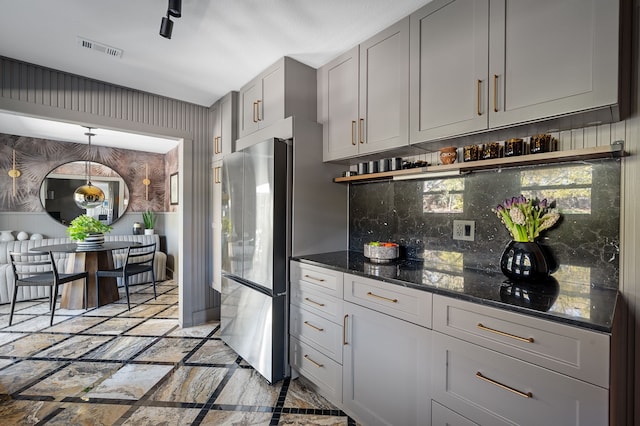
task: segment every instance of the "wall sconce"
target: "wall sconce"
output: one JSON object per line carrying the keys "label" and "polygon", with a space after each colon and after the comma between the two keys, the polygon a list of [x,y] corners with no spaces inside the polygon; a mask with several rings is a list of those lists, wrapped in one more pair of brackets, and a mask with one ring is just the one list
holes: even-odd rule
{"label": "wall sconce", "polygon": [[148,177],[148,163],[146,163],[145,168],[146,166],[145,178],[142,182],[145,186],[145,192],[146,192],[145,196],[145,200],[148,201],[149,199],[149,193],[148,188],[149,190],[150,181]]}
{"label": "wall sconce", "polygon": [[13,156],[12,169],[8,171],[8,175],[12,178],[13,182],[13,195],[15,198],[16,194],[16,178],[17,178],[21,175],[20,171],[16,169],[16,156],[15,149],[13,149]]}

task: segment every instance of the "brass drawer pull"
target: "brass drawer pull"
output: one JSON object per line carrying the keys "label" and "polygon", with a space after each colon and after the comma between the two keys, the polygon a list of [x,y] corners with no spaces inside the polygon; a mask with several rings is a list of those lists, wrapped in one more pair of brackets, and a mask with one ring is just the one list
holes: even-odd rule
{"label": "brass drawer pull", "polygon": [[498,106],[498,99],[497,101],[498,93],[498,81],[499,75],[495,74],[493,79],[494,87],[493,96],[494,112],[498,112],[499,111]]}
{"label": "brass drawer pull", "polygon": [[318,368],[320,368],[324,367],[324,365],[317,362],[312,359],[307,355],[305,353],[304,358],[306,359],[312,363]]}
{"label": "brass drawer pull", "polygon": [[257,123],[258,119],[257,118],[257,102],[254,101],[253,104],[253,122],[256,123]]}
{"label": "brass drawer pull", "polygon": [[503,389],[511,392],[517,395],[528,399],[533,397],[533,394],[530,392],[523,392],[511,387],[498,382],[491,379],[487,377],[483,376],[481,372],[476,372],[476,377],[487,382],[499,387]]}
{"label": "brass drawer pull", "polygon": [[256,103],[257,107],[256,109],[257,115],[256,113],[257,121],[263,121],[263,117],[262,119],[260,113],[260,108],[261,100],[257,100]]}
{"label": "brass drawer pull", "polygon": [[324,307],[325,305],[324,303],[320,303],[313,300],[309,298],[305,297],[304,301],[305,300],[311,303],[321,307]]}
{"label": "brass drawer pull", "polygon": [[477,115],[480,116],[482,115],[481,106],[481,92],[482,80],[478,79],[477,82]]}
{"label": "brass drawer pull", "polygon": [[309,327],[321,332],[325,330],[316,326],[315,326],[307,321],[303,321],[305,322],[303,323]]}
{"label": "brass drawer pull", "polygon": [[308,275],[304,275],[304,279],[305,278],[313,280],[320,282],[324,282],[326,280],[319,278],[318,278]]}
{"label": "brass drawer pull", "polygon": [[355,136],[356,130],[356,121],[354,120],[352,120],[352,131],[351,140],[351,144],[355,146],[356,144],[356,140]]}
{"label": "brass drawer pull", "polygon": [[360,144],[364,144],[364,139],[363,135],[364,131],[364,119],[360,119],[359,122],[359,142]]}
{"label": "brass drawer pull", "polygon": [[531,337],[527,338],[522,337],[501,331],[491,328],[485,326],[481,323],[478,323],[476,327],[482,330],[491,332],[502,336],[507,337],[524,342],[529,343],[533,343],[535,339]]}
{"label": "brass drawer pull", "polygon": [[348,314],[345,314],[343,320],[343,345],[347,345],[348,343],[346,336],[347,332],[347,322]]}
{"label": "brass drawer pull", "polygon": [[367,295],[372,297],[387,301],[394,303],[398,303],[398,299],[393,299],[378,295],[375,294],[371,292],[368,292]]}

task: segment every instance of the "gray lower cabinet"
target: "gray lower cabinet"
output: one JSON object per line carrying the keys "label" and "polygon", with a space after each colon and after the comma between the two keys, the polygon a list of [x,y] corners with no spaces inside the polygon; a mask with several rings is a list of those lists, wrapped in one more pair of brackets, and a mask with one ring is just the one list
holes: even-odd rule
{"label": "gray lower cabinet", "polygon": [[346,328],[343,357],[343,404],[345,411],[365,425],[423,425],[430,423],[430,375],[431,331],[427,329],[355,304],[345,302]]}
{"label": "gray lower cabinet", "polygon": [[438,426],[503,425],[607,425],[610,419],[611,378],[611,334],[603,333],[458,299],[293,261],[291,265],[291,367],[314,384],[316,390],[363,425],[434,425]]}
{"label": "gray lower cabinet", "polygon": [[608,390],[523,361],[434,331],[433,336],[433,356],[432,385],[433,399],[461,415],[482,425],[573,425],[608,425]]}
{"label": "gray lower cabinet", "polygon": [[432,396],[435,401],[463,417],[481,425],[605,425],[609,423],[610,335],[571,326],[435,294],[433,299],[432,374]]}

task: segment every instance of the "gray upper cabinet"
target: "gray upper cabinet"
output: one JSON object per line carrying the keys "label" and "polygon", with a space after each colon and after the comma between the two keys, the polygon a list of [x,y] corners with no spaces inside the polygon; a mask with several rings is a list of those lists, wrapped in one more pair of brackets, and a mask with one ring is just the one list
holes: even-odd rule
{"label": "gray upper cabinet", "polygon": [[489,76],[491,80],[490,126],[495,127],[609,106],[618,103],[619,1],[587,0],[543,0],[532,2],[525,0],[492,0],[490,10],[490,45]]}
{"label": "gray upper cabinet", "polygon": [[411,89],[410,93],[411,117],[411,143],[418,142],[486,129],[488,125],[487,95],[488,91],[488,0],[450,0],[431,3],[411,15]]}
{"label": "gray upper cabinet", "polygon": [[218,160],[222,158],[233,151],[233,143],[237,137],[237,118],[236,113],[238,92],[230,92],[217,102],[211,108],[212,113],[213,141],[213,157],[214,161]]}
{"label": "gray upper cabinet", "polygon": [[619,3],[599,0],[544,0],[533,2],[525,0],[435,0],[411,15],[411,110],[410,133],[411,144],[583,112],[601,110],[604,114],[596,117],[610,121],[618,119],[619,85],[618,71]]}
{"label": "gray upper cabinet", "polygon": [[339,160],[408,145],[409,18],[407,17],[320,68],[318,74],[319,122],[323,124],[324,161]]}
{"label": "gray upper cabinet", "polygon": [[238,133],[240,138],[267,127],[277,121],[293,115],[315,121],[316,115],[316,70],[308,66],[287,57],[283,57],[258,76],[242,87],[239,92],[238,119]]}

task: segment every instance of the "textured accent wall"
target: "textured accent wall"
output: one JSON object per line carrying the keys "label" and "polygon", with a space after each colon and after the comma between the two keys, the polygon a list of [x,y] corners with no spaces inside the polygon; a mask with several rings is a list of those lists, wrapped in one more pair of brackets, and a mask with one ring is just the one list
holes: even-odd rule
{"label": "textured accent wall", "polygon": [[[165,182],[167,178],[165,171],[166,155],[146,152],[98,146],[92,145],[90,155],[86,144],[81,144],[3,134],[0,133],[0,170],[5,171],[11,169],[12,159],[12,150],[15,149],[17,168],[22,174],[16,181],[16,197],[12,192],[12,180],[7,173],[0,173],[0,211],[34,212],[44,210],[40,201],[40,187],[43,180],[49,172],[61,165],[72,161],[89,160],[105,164],[117,172],[124,180],[128,187],[130,194],[128,213],[148,210],[157,211],[166,211],[169,206],[168,197],[165,201]],[[142,182],[145,177],[147,163],[149,167],[149,200],[145,200],[145,188]]]}

